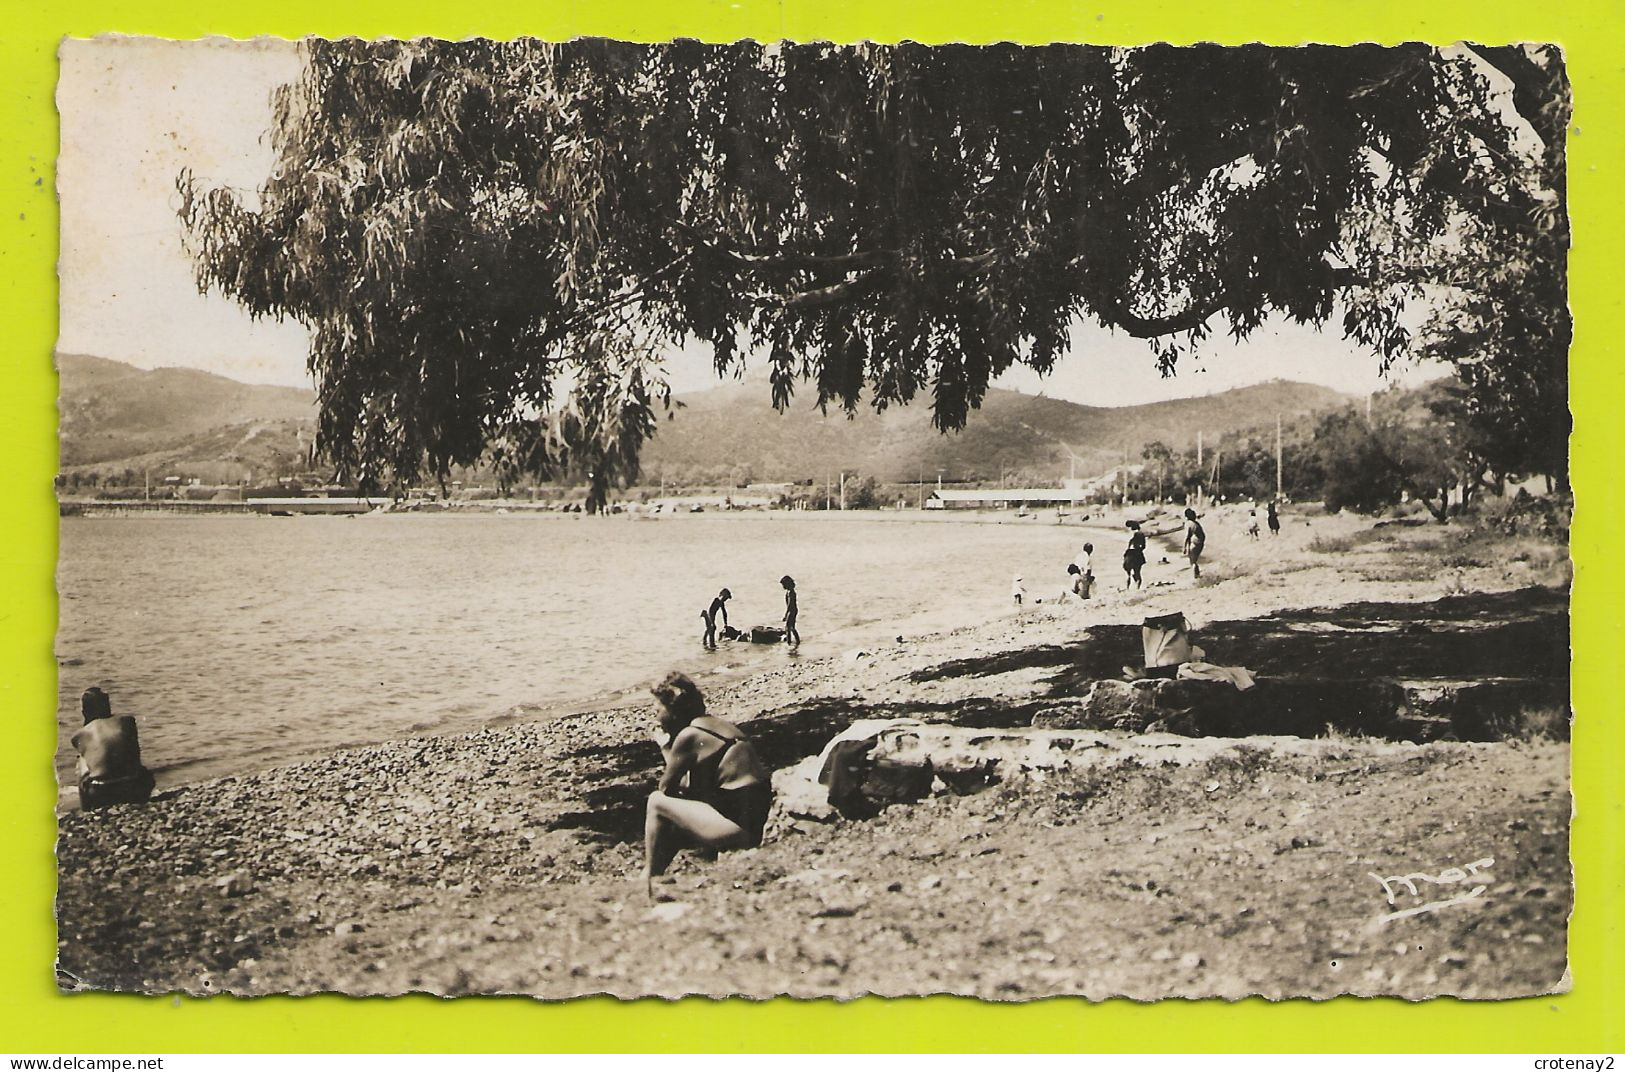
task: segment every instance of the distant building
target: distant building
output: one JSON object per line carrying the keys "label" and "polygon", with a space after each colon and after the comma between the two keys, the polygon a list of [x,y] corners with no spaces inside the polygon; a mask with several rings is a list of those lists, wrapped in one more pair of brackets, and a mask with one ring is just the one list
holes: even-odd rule
{"label": "distant building", "polygon": [[979,508],[1005,508],[1019,506],[1033,506],[1074,505],[1090,501],[1092,493],[1080,486],[1071,488],[993,488],[969,490],[953,489],[934,489],[925,504],[926,509]]}

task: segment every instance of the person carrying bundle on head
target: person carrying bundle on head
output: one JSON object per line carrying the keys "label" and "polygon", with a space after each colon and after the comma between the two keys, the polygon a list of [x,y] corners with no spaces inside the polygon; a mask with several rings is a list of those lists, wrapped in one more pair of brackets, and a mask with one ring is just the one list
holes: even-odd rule
{"label": "person carrying bundle on head", "polygon": [[1142,586],[1142,571],[1145,560],[1145,554],[1147,539],[1142,531],[1139,522],[1131,520],[1126,522],[1126,526],[1130,532],[1129,542],[1123,556],[1123,567],[1125,574],[1124,590],[1127,591],[1131,585],[1137,588]]}

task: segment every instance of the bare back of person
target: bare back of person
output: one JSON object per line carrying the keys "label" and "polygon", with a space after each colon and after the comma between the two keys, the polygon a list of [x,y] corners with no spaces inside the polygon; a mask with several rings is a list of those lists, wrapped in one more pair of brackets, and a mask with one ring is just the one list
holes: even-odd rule
{"label": "bare back of person", "polygon": [[707,714],[695,719],[684,729],[683,734],[694,734],[697,756],[693,769],[689,772],[689,787],[697,799],[704,799],[713,792],[736,790],[768,782],[768,775],[752,744],[733,723]]}
{"label": "bare back of person", "polygon": [[146,768],[142,766],[135,718],[127,715],[117,715],[94,720],[86,724],[73,735],[72,742],[81,757],[82,777],[110,780],[138,775]]}

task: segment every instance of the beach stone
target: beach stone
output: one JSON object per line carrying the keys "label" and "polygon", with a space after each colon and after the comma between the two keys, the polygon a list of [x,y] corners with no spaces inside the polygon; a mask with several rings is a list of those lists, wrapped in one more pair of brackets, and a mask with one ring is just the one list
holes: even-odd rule
{"label": "beach stone", "polygon": [[679,920],[690,911],[691,906],[682,902],[667,902],[655,906],[646,913],[644,918],[648,921],[670,923]]}
{"label": "beach stone", "polygon": [[214,884],[225,896],[234,897],[242,896],[253,891],[255,887],[248,873],[239,871],[218,879]]}

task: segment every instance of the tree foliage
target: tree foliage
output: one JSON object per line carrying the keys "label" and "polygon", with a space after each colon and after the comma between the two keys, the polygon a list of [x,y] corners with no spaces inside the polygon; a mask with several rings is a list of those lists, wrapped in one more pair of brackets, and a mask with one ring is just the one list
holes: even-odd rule
{"label": "tree foliage", "polygon": [[[937,426],[958,429],[997,375],[1018,363],[1047,372],[1085,319],[1152,341],[1165,372],[1215,330],[1243,338],[1273,314],[1320,324],[1341,311],[1344,332],[1391,361],[1411,345],[1404,309],[1443,283],[1493,309],[1521,279],[1562,277],[1563,206],[1538,191],[1562,176],[1561,151],[1533,149],[1494,66],[1542,72],[1513,84],[1546,111],[1566,90],[1556,54],[1443,51],[1422,45],[1286,48],[768,44],[310,40],[303,77],[276,97],[276,170],[252,197],[183,174],[181,212],[201,287],[217,287],[258,315],[295,318],[309,327],[321,408],[319,448],[344,471],[377,483],[443,473],[492,449],[506,466],[590,478],[593,502],[636,471],[638,451],[668,399],[655,355],[663,345],[694,338],[712,347],[718,374],[739,373],[748,353],[770,362],[776,406],[809,380],[820,404],[890,406],[928,394]],[[1547,288],[1526,301],[1531,327],[1508,327],[1487,314],[1473,336],[1437,337],[1438,352],[1481,364],[1486,390],[1516,400],[1526,337],[1567,316]],[[1484,256],[1518,249],[1506,280],[1489,279]]]}
{"label": "tree foliage", "polygon": [[1525,133],[1525,153],[1496,197],[1487,198],[1459,221],[1464,241],[1440,259],[1435,278],[1450,291],[1426,325],[1421,353],[1452,362],[1465,390],[1455,399],[1453,415],[1474,428],[1476,456],[1500,473],[1541,473],[1567,484],[1567,437],[1572,423],[1568,407],[1568,355],[1573,330],[1567,304],[1566,259],[1569,242],[1565,137],[1572,108],[1561,58],[1555,47],[1474,49],[1475,58],[1510,81],[1509,95]]}

